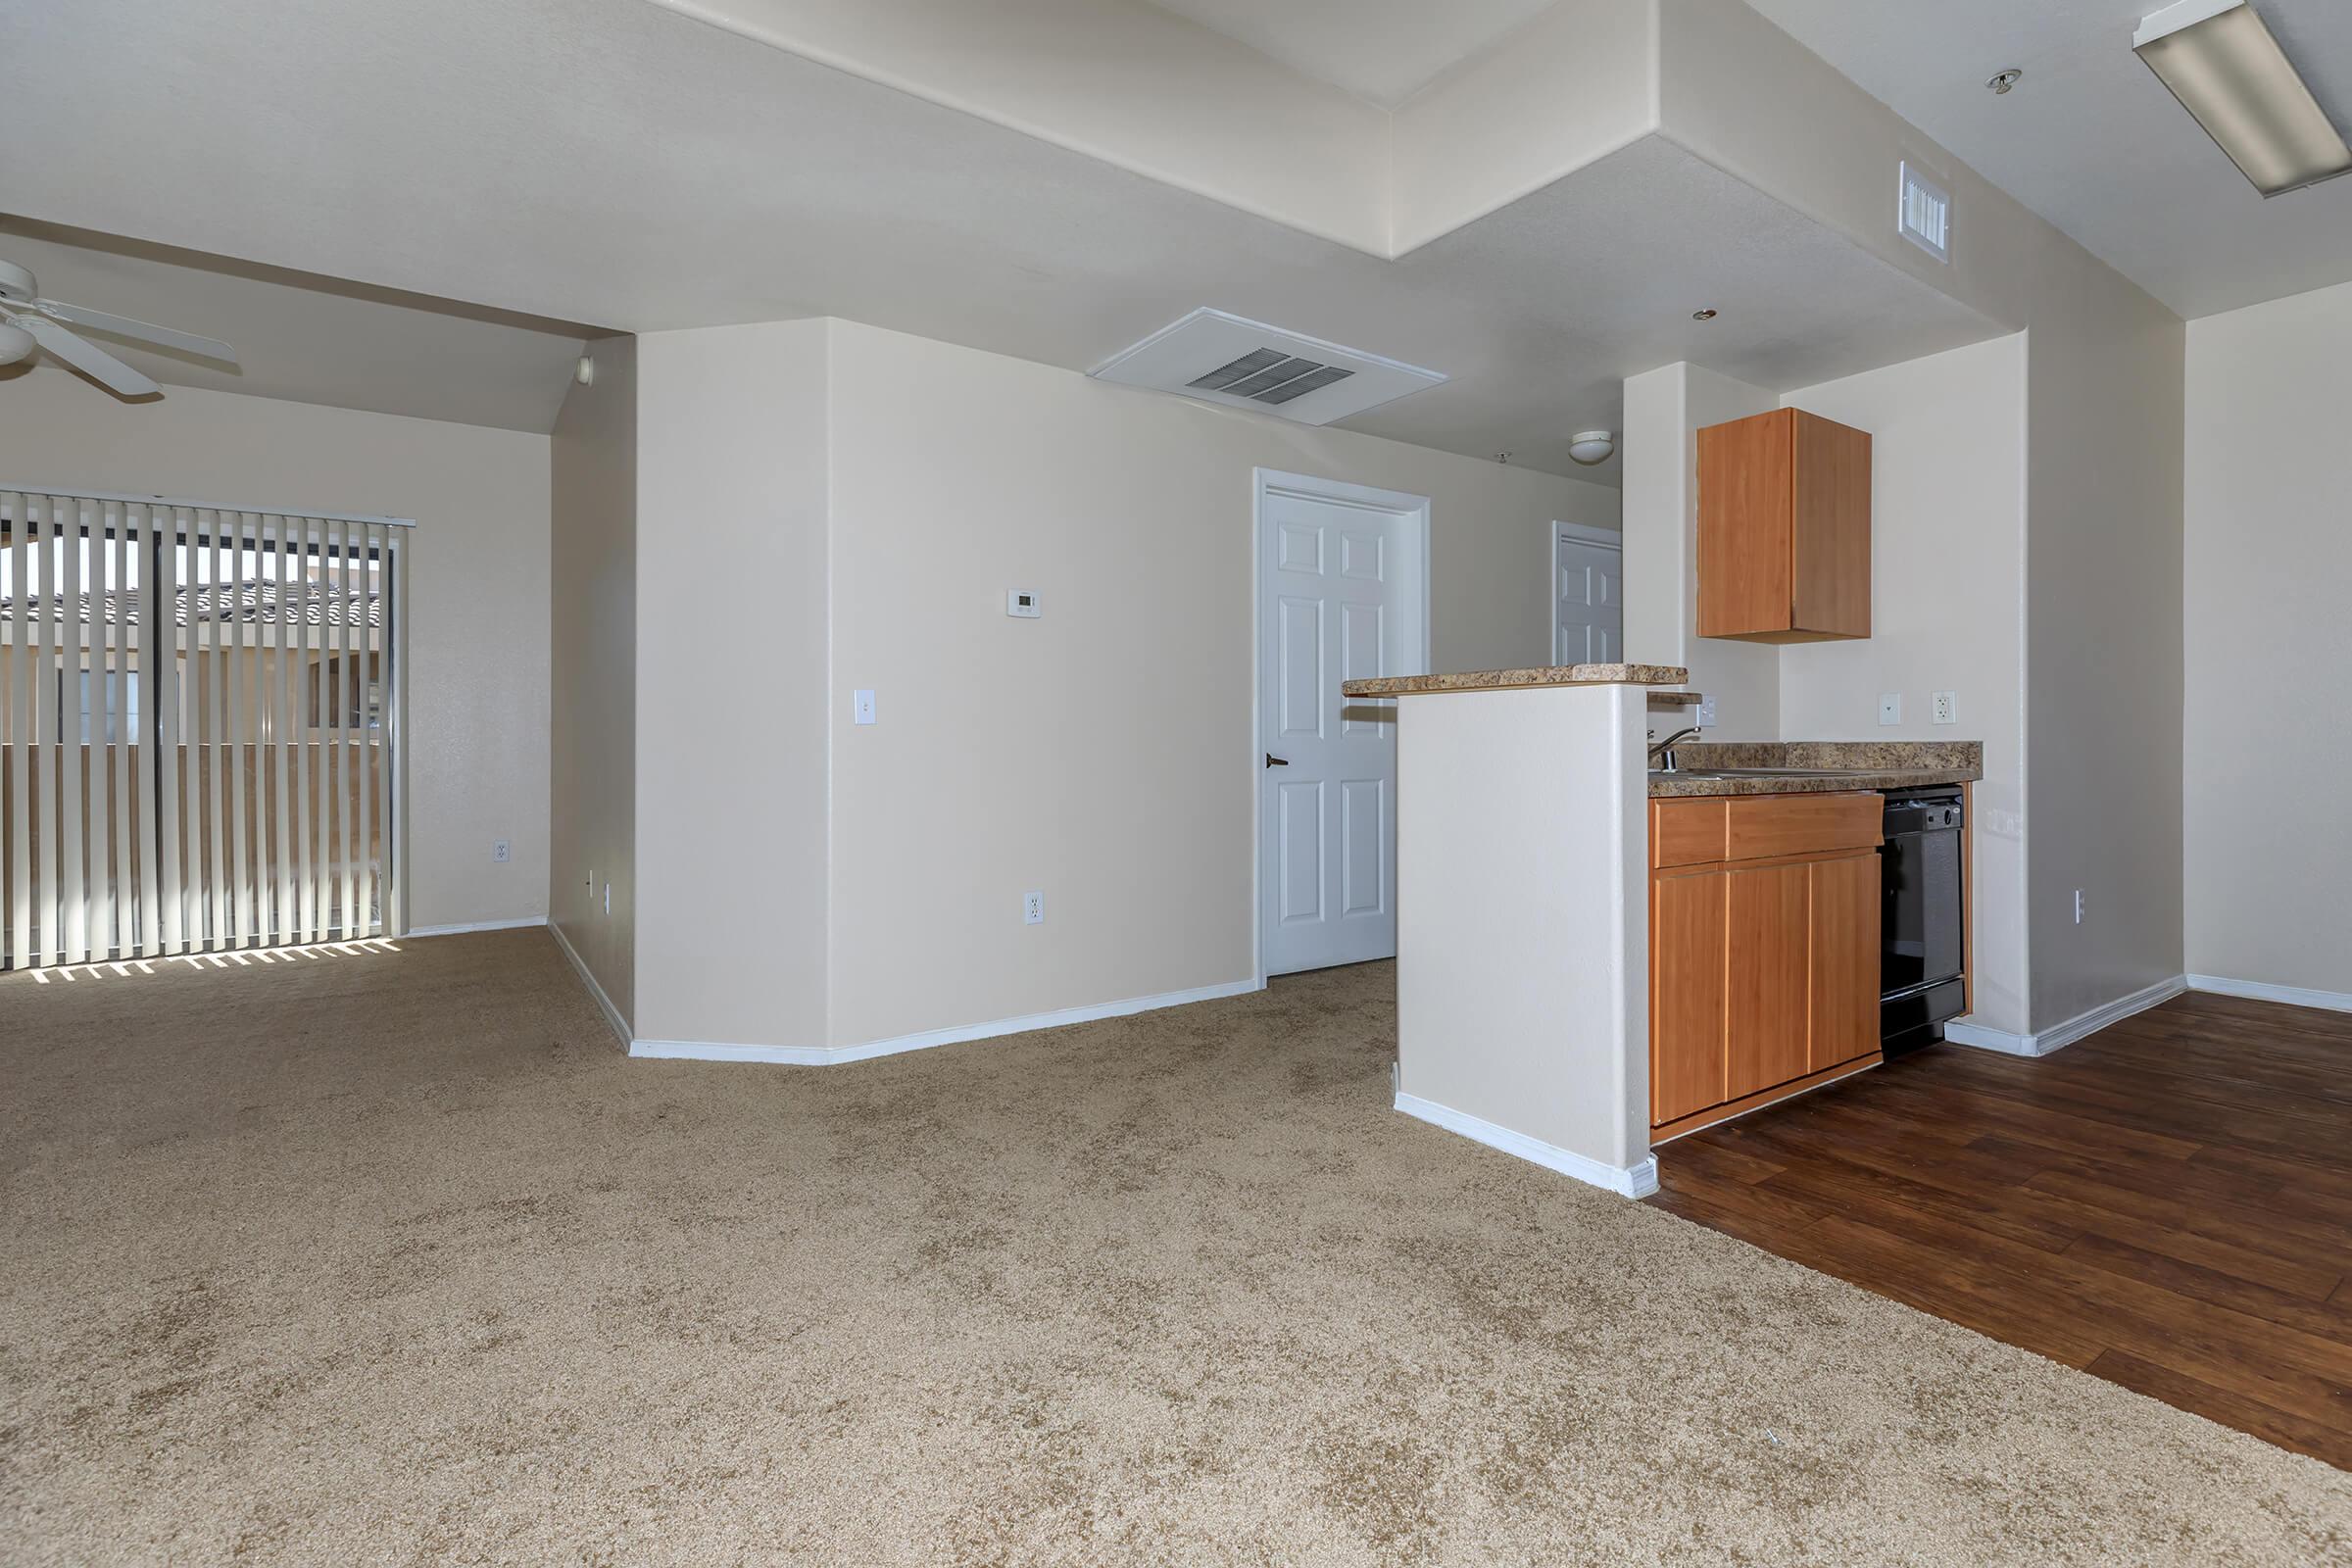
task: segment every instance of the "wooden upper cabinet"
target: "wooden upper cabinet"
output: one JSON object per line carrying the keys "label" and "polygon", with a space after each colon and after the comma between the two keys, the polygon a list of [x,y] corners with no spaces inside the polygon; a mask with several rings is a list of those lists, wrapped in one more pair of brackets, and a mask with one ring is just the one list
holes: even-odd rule
{"label": "wooden upper cabinet", "polygon": [[1776,643],[1869,637],[1871,630],[1871,435],[1801,411],[1783,409],[1698,430],[1698,634]]}

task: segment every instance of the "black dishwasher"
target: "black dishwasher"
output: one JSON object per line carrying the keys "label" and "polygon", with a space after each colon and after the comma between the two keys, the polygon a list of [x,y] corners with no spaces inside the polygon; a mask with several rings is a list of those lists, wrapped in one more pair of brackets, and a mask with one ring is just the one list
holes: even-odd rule
{"label": "black dishwasher", "polygon": [[1964,929],[1961,851],[1964,796],[1957,786],[1886,793],[1884,818],[1882,942],[1882,1050],[1889,1058],[1940,1040],[1942,1023],[1963,1011]]}

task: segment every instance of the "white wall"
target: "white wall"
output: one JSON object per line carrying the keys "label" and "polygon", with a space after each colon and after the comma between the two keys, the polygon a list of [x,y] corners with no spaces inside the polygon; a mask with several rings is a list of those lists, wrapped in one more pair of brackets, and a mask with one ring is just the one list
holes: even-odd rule
{"label": "white wall", "polygon": [[[1625,537],[1625,654],[1629,661],[1684,666],[1690,670],[1690,688],[1714,698],[1717,723],[1706,738],[1719,741],[1777,739],[1781,734],[1778,646],[1698,636],[1696,556],[1697,500],[1695,433],[1699,428],[1778,408],[1778,394],[1684,362],[1629,378],[1625,384],[1623,508]],[[1660,710],[1650,727],[1659,730],[1690,721],[1685,712]]]}
{"label": "white wall", "polygon": [[2194,974],[2334,994],[2339,1004],[2352,1001],[2352,820],[2327,804],[2332,784],[2352,774],[2352,731],[2328,714],[2326,696],[2352,685],[2352,503],[2344,466],[2345,414],[2352,406],[2352,283],[2194,320],[2187,327],[2185,484],[2185,794],[2186,966]]}
{"label": "white wall", "polygon": [[[846,1044],[1235,981],[1252,975],[1251,501],[1254,466],[1322,475],[1432,498],[1432,654],[1440,669],[1549,662],[1551,520],[1614,524],[1616,493],[1585,482],[1096,382],[1069,371],[839,321],[832,355],[832,1044]],[[1012,586],[1043,594],[1042,620],[1005,617],[1002,597]],[[879,724],[852,726],[848,695],[860,686],[878,691]],[[1048,920],[1024,927],[1018,901],[1031,887],[1046,891]]]}
{"label": "white wall", "polygon": [[1649,1154],[1647,892],[1642,690],[1622,685],[1418,695],[1399,700],[1399,798],[1398,886],[1412,890],[1398,905],[1397,1028],[1399,1095],[1424,1103],[1506,1130],[1603,1168],[1575,1170],[1587,1180],[1633,1179]]}
{"label": "white wall", "polygon": [[[2032,1027],[2036,1034],[2183,972],[2182,807],[2183,619],[2181,454],[2185,330],[2180,318],[2054,232],[2038,264],[2028,350],[2028,744],[2032,837],[2030,887]],[[2075,890],[2085,896],[2085,919],[2074,921]]]}
{"label": "white wall", "polygon": [[[1780,720],[1784,738],[1812,740],[1982,740],[1985,773],[1973,792],[1973,1024],[2009,1033],[2028,1033],[2025,695],[2025,405],[2026,340],[2019,334],[1790,392],[1784,402],[1873,434],[1872,638],[1787,645],[1780,655]],[[1957,692],[1959,716],[1951,727],[1934,724],[1930,697],[1937,689]],[[1891,728],[1878,723],[1879,693],[1902,694],[1904,722]]]}
{"label": "white wall", "polygon": [[[638,339],[636,890],[637,1035],[650,1041],[804,1046],[823,1040],[826,1028],[827,350],[829,323],[806,321],[645,334]],[[942,758],[928,787],[952,792],[961,762]],[[913,520],[918,528],[953,535],[958,520],[946,512]]]}
{"label": "white wall", "polygon": [[571,385],[551,435],[551,689],[550,918],[627,1024],[634,1010],[637,378],[634,339],[604,338],[588,345],[597,368],[593,386]]}
{"label": "white wall", "polygon": [[[546,914],[548,883],[550,646],[548,583],[550,447],[548,436],[175,387],[151,404],[124,404],[65,370],[44,366],[0,382],[0,480],[417,518],[411,542],[407,754],[411,843],[409,921],[413,927],[533,919]],[[511,862],[493,863],[490,847],[499,837],[512,841]]]}

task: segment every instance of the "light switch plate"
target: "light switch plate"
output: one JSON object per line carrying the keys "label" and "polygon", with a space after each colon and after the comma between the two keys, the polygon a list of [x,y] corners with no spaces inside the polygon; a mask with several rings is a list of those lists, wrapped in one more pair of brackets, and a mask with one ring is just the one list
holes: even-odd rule
{"label": "light switch plate", "polygon": [[1005,612],[1008,616],[1019,618],[1040,618],[1042,614],[1042,598],[1032,590],[1007,589],[1006,594]]}
{"label": "light switch plate", "polygon": [[1882,726],[1899,725],[1902,721],[1902,699],[1900,693],[1882,693],[1879,698],[1878,721]]}
{"label": "light switch plate", "polygon": [[1934,723],[1940,725],[1956,723],[1956,691],[1938,691],[1932,694]]}
{"label": "light switch plate", "polygon": [[854,723],[860,725],[870,725],[877,722],[875,690],[870,689],[858,689],[853,693],[853,711]]}

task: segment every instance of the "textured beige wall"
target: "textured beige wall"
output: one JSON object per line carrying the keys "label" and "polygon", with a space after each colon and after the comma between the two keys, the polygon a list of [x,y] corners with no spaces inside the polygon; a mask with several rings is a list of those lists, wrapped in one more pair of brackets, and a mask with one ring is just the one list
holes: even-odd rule
{"label": "textured beige wall", "polygon": [[[2032,1026],[2036,1033],[2183,972],[2182,793],[2183,678],[2182,471],[2184,327],[2179,318],[2054,231],[2040,264],[2028,350],[2028,760]],[[2087,901],[2083,922],[2072,916],[2077,888]]]}
{"label": "textured beige wall", "polygon": [[[1780,715],[1786,739],[1980,739],[1985,747],[1985,776],[1973,791],[1973,1024],[2014,1034],[2028,1033],[2025,804],[2025,338],[2018,334],[1791,392],[1786,403],[1873,433],[1873,626],[1870,639],[1788,645],[1780,652]],[[1877,696],[1889,690],[1904,695],[1904,722],[1891,728],[1878,723]],[[1959,715],[1951,727],[1933,723],[1931,693],[1955,691]]]}
{"label": "textured beige wall", "polygon": [[1397,977],[1399,1091],[1622,1171],[1648,1154],[1647,904],[1642,693],[1629,687],[1605,686],[1448,694],[1403,699],[1399,705],[1399,957]]}
{"label": "textured beige wall", "polygon": [[[535,919],[547,912],[549,776],[549,440],[545,436],[176,387],[152,404],[123,404],[67,371],[43,366],[0,383],[0,481],[183,496],[227,503],[412,516],[408,755],[412,927]],[[493,863],[490,846],[499,837],[513,842],[511,862]]]}
{"label": "textured beige wall", "polygon": [[[2181,733],[2180,459],[2183,329],[2178,318],[1755,14],[1731,0],[1659,0],[1662,133],[2008,328],[2028,330],[2028,783],[2035,819],[2029,894],[2032,1028],[2045,1029],[2181,971],[2180,770],[2170,762]],[[1953,197],[1952,260],[1941,264],[1899,237],[1891,219],[1895,163],[1908,157],[1935,171]],[[2079,926],[2071,914],[2074,889],[2085,891],[2090,915]]]}
{"label": "textured beige wall", "polygon": [[[827,710],[833,756],[831,1042],[846,1044],[1235,981],[1252,974],[1252,466],[1303,472],[1432,497],[1432,651],[1441,669],[1548,662],[1550,520],[1615,523],[1615,492],[1574,480],[1103,384],[1058,369],[850,323],[833,325],[833,666]],[[1007,618],[1003,594],[1015,586],[1043,594],[1042,620]],[[850,691],[877,690],[879,723],[851,725]],[[1046,892],[1046,923],[1023,926],[1019,899],[1028,888]]]}
{"label": "textured beige wall", "polygon": [[2352,577],[2352,514],[2343,455],[2345,414],[2352,397],[2352,283],[2194,320],[2187,327],[2185,577],[2191,609],[2186,627],[2185,806],[2186,964],[2190,973],[2352,997],[2352,823],[2331,805],[2331,784],[2352,774],[2352,730],[2315,707],[2311,697],[2352,684],[2352,618],[2344,602]]}
{"label": "textured beige wall", "polygon": [[629,337],[612,337],[590,344],[596,367],[594,385],[570,387],[551,436],[550,613],[552,647],[549,916],[626,1022],[634,1013],[635,933],[636,549],[636,347]]}
{"label": "textured beige wall", "polygon": [[673,10],[1212,199],[1375,254],[1387,253],[1390,119],[1380,108],[1146,0],[653,0]]}
{"label": "textured beige wall", "polygon": [[[1659,116],[1662,133],[1716,167],[1843,234],[1861,248],[2012,330],[2027,324],[2039,286],[2033,270],[2041,248],[2057,231],[1740,0],[1657,0]],[[1949,262],[1939,262],[1899,235],[1894,225],[1895,164],[1907,158],[1930,171],[1954,199]]]}
{"label": "textured beige wall", "polygon": [[[803,321],[647,334],[638,339],[636,850],[637,1036],[664,1042],[805,1046],[823,1041],[826,1000],[826,351],[828,322]],[[903,531],[915,537],[952,536],[960,525],[952,511],[906,518]],[[953,793],[967,760],[941,756],[924,784],[934,792]],[[956,671],[944,662],[926,680],[948,690]]]}
{"label": "textured beige wall", "polygon": [[1526,196],[1657,128],[1654,7],[1650,0],[1583,0],[1575,6],[1555,6],[1515,28],[1500,46],[1485,48],[1446,71],[1399,105],[1387,131],[1394,148],[1389,195],[1391,251],[1399,256]]}

